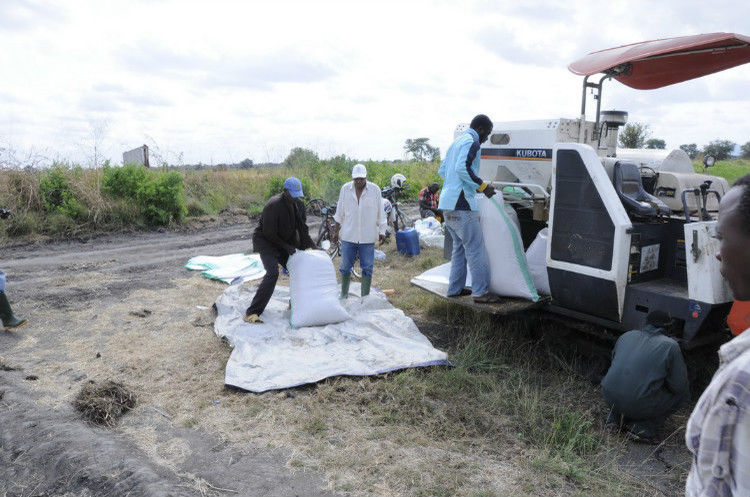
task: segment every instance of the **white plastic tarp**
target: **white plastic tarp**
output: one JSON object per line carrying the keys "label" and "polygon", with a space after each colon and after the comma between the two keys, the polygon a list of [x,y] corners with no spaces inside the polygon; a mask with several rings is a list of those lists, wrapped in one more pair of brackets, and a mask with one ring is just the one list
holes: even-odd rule
{"label": "white plastic tarp", "polygon": [[377,291],[362,299],[358,297],[359,285],[352,283],[352,293],[343,305],[352,318],[341,323],[293,329],[289,323],[289,288],[278,285],[268,306],[262,315],[263,324],[249,324],[241,320],[256,290],[254,286],[231,284],[216,301],[218,315],[213,329],[218,336],[227,338],[233,349],[226,366],[225,384],[256,392],[287,388],[318,381],[328,377],[343,375],[361,376],[372,375],[405,368],[450,364],[445,353],[434,348],[426,337],[420,333],[413,321],[400,310],[393,307],[381,292]]}
{"label": "white plastic tarp", "polygon": [[[443,284],[447,286],[449,282],[451,262],[449,262],[436,267],[435,267],[424,272],[413,279],[416,281],[423,281]],[[471,280],[471,273],[469,268],[467,266],[467,274],[465,286],[467,288],[471,288],[472,281]]]}
{"label": "white plastic tarp", "polygon": [[231,254],[223,256],[197,256],[190,259],[185,266],[186,269],[202,271],[202,275],[207,278],[219,280],[228,283],[246,281],[261,278],[265,275],[265,270],[262,264],[259,254],[251,254],[247,255],[241,254]]}

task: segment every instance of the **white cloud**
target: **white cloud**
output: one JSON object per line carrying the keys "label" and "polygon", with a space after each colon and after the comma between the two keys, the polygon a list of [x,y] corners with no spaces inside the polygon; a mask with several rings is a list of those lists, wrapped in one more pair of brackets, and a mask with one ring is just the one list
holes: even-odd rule
{"label": "white cloud", "polygon": [[11,0],[0,2],[0,31],[24,31],[43,28],[52,24],[63,22],[65,17],[61,7],[47,2],[27,0]]}
{"label": "white cloud", "polygon": [[[185,162],[227,162],[248,157],[258,162],[282,159],[294,145],[314,148],[322,157],[344,153],[357,158],[398,158],[405,139],[424,135],[443,149],[449,145],[455,125],[482,111],[498,121],[578,116],[581,79],[567,72],[566,65],[589,52],[643,40],[713,31],[745,31],[750,6],[691,1],[575,2],[535,1],[510,3],[482,1],[460,3],[433,1],[360,3],[337,1],[303,2],[162,1],[100,2],[73,0],[58,4],[11,0],[0,3],[0,66],[5,68],[0,99],[0,141],[22,149],[45,148],[72,160],[84,161],[93,121],[109,124],[104,143],[108,155],[118,161],[122,151],[147,142],[167,157],[183,156]],[[631,120],[648,122],[655,134],[674,146],[687,142],[705,143],[718,136],[744,143],[750,136],[746,90],[750,67],[740,67],[692,82],[651,92],[638,92],[614,82],[607,83],[602,107],[629,110]]]}

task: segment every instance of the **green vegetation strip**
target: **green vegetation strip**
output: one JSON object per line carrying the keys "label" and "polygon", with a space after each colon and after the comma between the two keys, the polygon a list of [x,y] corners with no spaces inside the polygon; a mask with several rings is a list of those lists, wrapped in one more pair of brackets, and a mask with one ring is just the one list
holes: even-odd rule
{"label": "green vegetation strip", "polygon": [[[238,212],[253,216],[259,214],[268,197],[281,191],[283,180],[290,175],[300,177],[307,199],[322,198],[329,202],[336,202],[341,185],[350,180],[351,167],[358,161],[342,156],[321,160],[310,150],[294,149],[283,166],[242,169],[219,168],[194,170],[166,167],[148,169],[135,165],[86,169],[79,166],[60,163],[46,169],[0,170],[0,197],[3,207],[14,211],[14,216],[0,224],[0,242],[39,235],[56,238],[79,236],[94,232],[127,230],[181,224],[186,217],[215,216],[225,211]],[[415,200],[419,189],[438,178],[436,162],[391,162],[363,161],[368,169],[368,179],[381,186],[389,185],[392,174],[401,173],[407,177],[406,197]]]}

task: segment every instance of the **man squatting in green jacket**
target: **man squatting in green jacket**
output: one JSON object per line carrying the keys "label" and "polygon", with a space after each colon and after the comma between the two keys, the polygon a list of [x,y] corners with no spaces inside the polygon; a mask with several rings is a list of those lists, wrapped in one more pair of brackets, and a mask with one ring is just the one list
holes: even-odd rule
{"label": "man squatting in green jacket", "polygon": [[601,383],[602,393],[611,409],[606,421],[626,430],[634,440],[650,443],[658,443],[658,431],[669,416],[690,399],[689,386],[686,366],[679,346],[673,338],[663,334],[672,321],[668,314],[662,311],[652,311],[647,317],[647,325],[641,330],[631,330],[622,335],[616,343],[610,368]]}

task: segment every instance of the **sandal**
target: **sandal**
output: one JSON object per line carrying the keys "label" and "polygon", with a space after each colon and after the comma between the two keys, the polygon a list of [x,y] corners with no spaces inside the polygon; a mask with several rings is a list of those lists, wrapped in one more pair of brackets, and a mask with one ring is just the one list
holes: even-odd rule
{"label": "sandal", "polygon": [[473,300],[476,303],[487,304],[491,304],[498,303],[502,302],[502,298],[494,294],[488,293],[478,297],[474,297]]}
{"label": "sandal", "polygon": [[244,316],[243,321],[244,321],[251,324],[263,324],[263,322],[257,314],[250,314],[252,315],[248,315]]}

